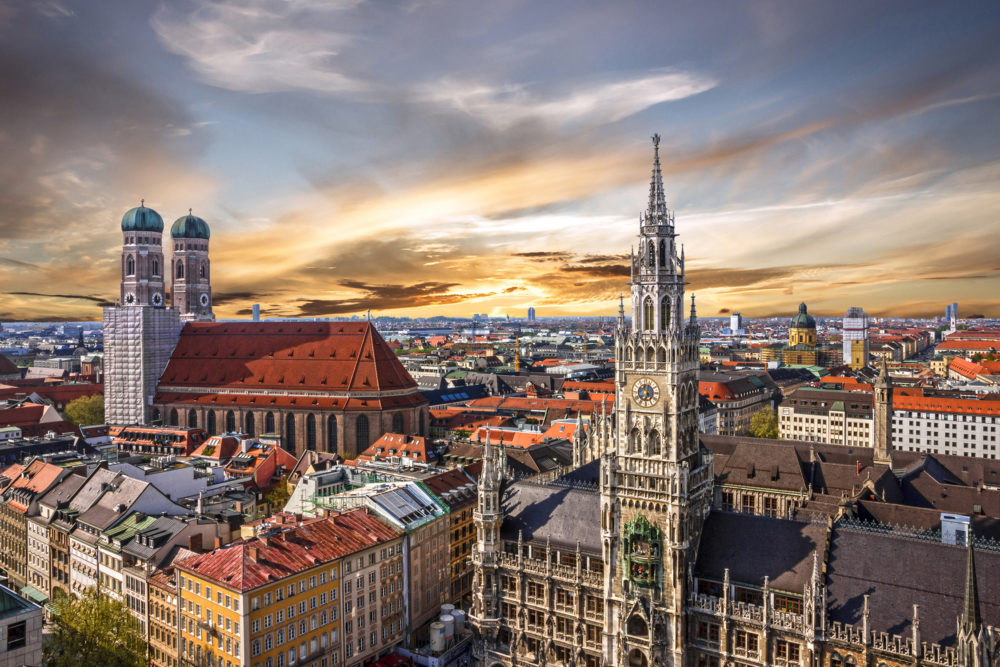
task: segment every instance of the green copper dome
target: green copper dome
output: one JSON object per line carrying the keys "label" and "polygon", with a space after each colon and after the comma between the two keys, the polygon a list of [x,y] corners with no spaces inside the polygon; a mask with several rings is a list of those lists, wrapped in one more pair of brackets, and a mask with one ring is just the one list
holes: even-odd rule
{"label": "green copper dome", "polygon": [[124,214],[121,224],[122,231],[158,232],[159,233],[163,231],[164,224],[161,216],[153,209],[141,205],[138,207],[132,208]]}
{"label": "green copper dome", "polygon": [[189,214],[178,218],[173,224],[170,231],[172,238],[185,238],[210,239],[210,229],[208,225],[202,218],[195,216],[189,212]]}
{"label": "green copper dome", "polygon": [[816,329],[816,324],[815,319],[810,315],[808,314],[806,305],[804,302],[800,304],[798,313],[791,319],[791,328],[803,328]]}

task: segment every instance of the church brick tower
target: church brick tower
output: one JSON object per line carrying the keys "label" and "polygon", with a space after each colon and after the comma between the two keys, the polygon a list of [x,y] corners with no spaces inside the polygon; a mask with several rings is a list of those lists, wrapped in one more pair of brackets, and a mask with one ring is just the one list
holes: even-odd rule
{"label": "church brick tower", "polygon": [[700,446],[697,415],[698,403],[699,331],[692,301],[690,320],[683,317],[684,269],[683,249],[678,255],[673,212],[667,208],[658,153],[659,136],[655,134],[653,167],[647,210],[640,218],[639,249],[633,254],[631,270],[632,326],[627,326],[622,307],[616,333],[616,406],[612,439],[606,443],[601,462],[601,516],[605,574],[605,665],[683,665],[684,648],[683,609],[687,594],[688,573],[711,502],[713,482],[711,454]]}
{"label": "church brick tower", "polygon": [[114,306],[104,308],[105,419],[108,424],[148,424],[152,414],[152,401],[157,382],[177,341],[180,329],[177,311],[167,307],[164,292],[164,265],[162,247],[163,220],[155,210],[144,206],[129,209],[122,219],[123,245],[121,265],[120,301]]}
{"label": "church brick tower", "polygon": [[212,293],[210,279],[209,243],[210,228],[202,218],[193,215],[189,209],[189,214],[178,218],[173,224],[170,231],[173,245],[173,251],[171,271],[171,300],[173,308],[178,311],[181,321],[214,321],[215,317],[212,311]]}

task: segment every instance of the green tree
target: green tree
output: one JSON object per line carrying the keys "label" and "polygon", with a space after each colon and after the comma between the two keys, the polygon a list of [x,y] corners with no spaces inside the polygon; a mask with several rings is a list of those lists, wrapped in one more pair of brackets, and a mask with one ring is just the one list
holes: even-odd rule
{"label": "green tree", "polygon": [[104,397],[101,395],[93,395],[75,399],[66,406],[64,413],[67,419],[73,423],[79,426],[99,425],[104,423]]}
{"label": "green tree", "polygon": [[52,603],[54,609],[50,626],[52,630],[43,642],[43,660],[45,665],[56,667],[75,667],[79,665],[117,665],[125,667],[146,665],[146,646],[139,622],[130,612],[124,603],[112,599],[92,587],[77,598],[66,596],[54,597]]}
{"label": "green tree", "polygon": [[751,437],[775,439],[779,438],[779,422],[777,412],[769,408],[763,408],[752,416],[748,433]]}
{"label": "green tree", "polygon": [[277,482],[265,496],[265,500],[268,506],[268,512],[271,514],[283,511],[285,506],[290,498],[290,493],[288,487],[288,483],[289,475],[285,475]]}

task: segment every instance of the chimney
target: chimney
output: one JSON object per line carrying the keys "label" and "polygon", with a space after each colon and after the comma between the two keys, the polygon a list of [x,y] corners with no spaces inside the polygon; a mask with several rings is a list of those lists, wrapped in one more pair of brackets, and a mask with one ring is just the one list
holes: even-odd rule
{"label": "chimney", "polygon": [[189,536],[188,544],[188,548],[192,551],[201,552],[203,547],[203,543],[202,541],[203,537],[201,533],[197,533]]}
{"label": "chimney", "polygon": [[255,545],[247,547],[247,552],[251,560],[255,563],[259,562],[259,548]]}
{"label": "chimney", "polygon": [[218,549],[222,547],[223,546],[221,537],[216,536],[214,539],[213,546],[214,549]]}

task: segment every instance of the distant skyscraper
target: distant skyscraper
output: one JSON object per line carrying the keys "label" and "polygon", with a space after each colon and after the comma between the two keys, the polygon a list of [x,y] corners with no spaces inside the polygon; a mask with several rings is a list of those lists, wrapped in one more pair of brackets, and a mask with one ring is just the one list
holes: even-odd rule
{"label": "distant skyscraper", "polygon": [[535,322],[536,316],[536,312],[534,307],[529,307],[527,311],[527,320],[530,322]]}
{"label": "distant skyscraper", "polygon": [[253,304],[252,309],[252,318],[255,322],[260,320],[260,304]]}
{"label": "distant skyscraper", "polygon": [[843,351],[843,359],[845,364],[849,364],[852,368],[860,368],[867,364],[868,356],[870,351],[868,334],[869,326],[868,315],[859,307],[849,307],[843,319],[842,329]]}
{"label": "distant skyscraper", "polygon": [[730,321],[730,329],[734,334],[744,327],[743,325],[741,313],[736,312],[731,314]]}

